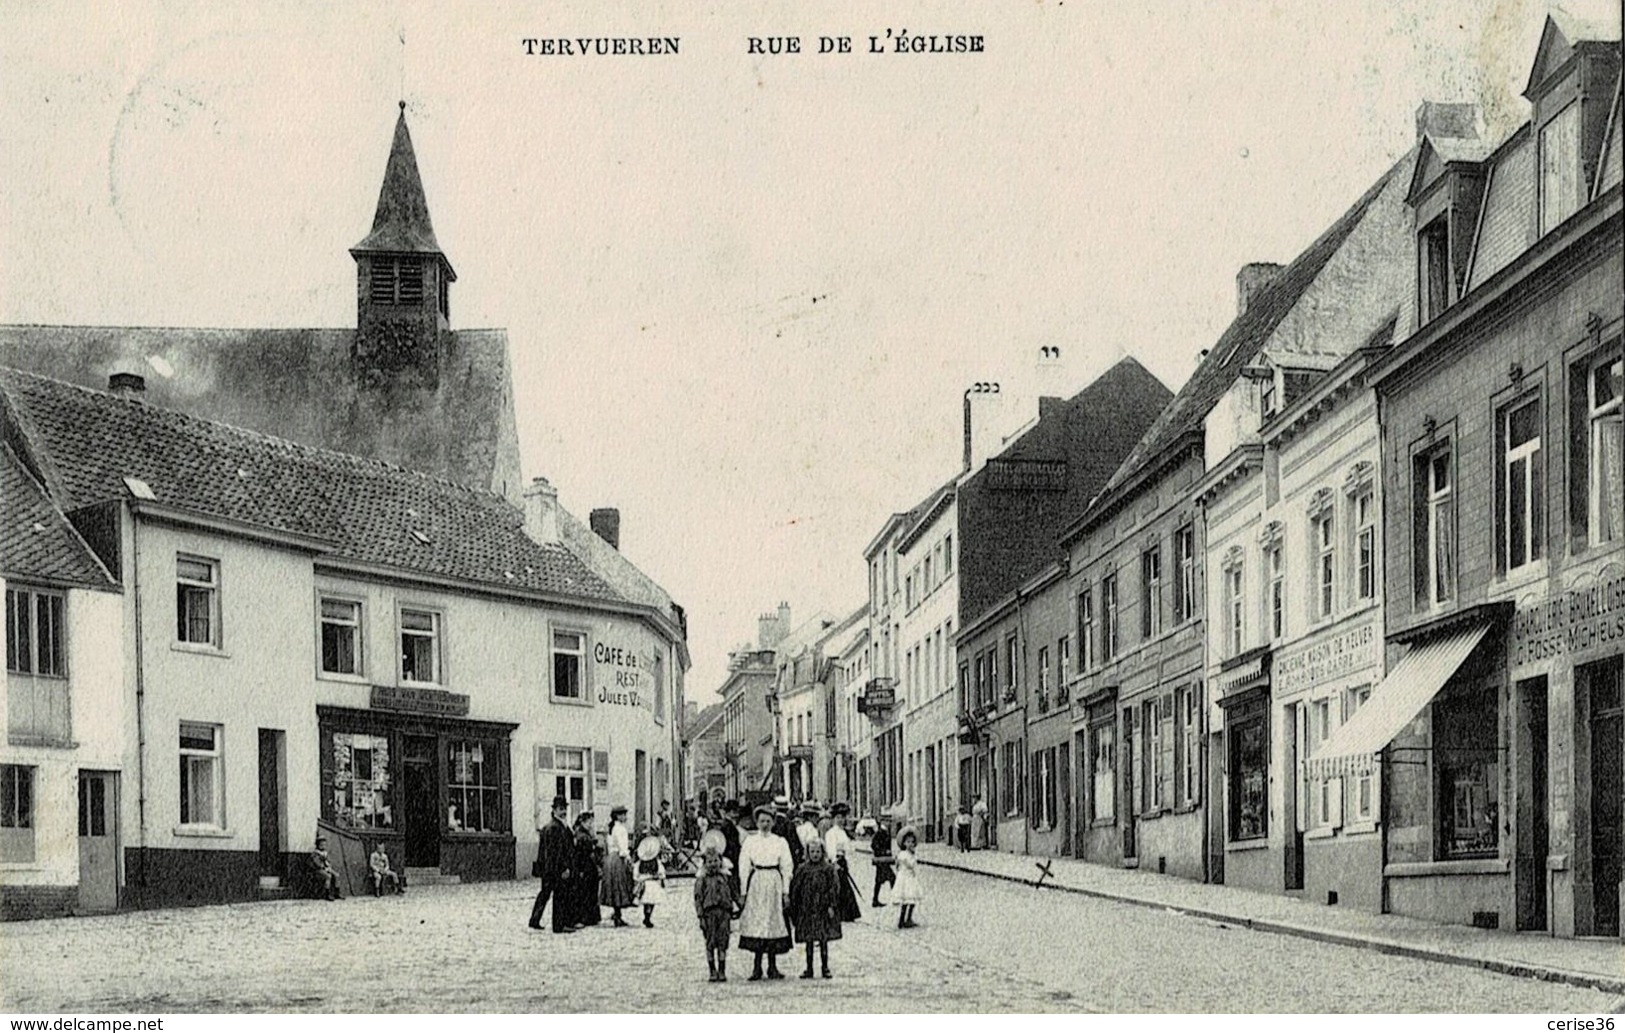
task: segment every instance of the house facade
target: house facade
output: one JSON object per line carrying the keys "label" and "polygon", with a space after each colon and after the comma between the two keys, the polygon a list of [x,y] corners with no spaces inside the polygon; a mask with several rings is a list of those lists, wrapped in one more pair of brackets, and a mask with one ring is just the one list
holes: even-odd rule
{"label": "house facade", "polygon": [[1625,638],[1625,539],[1621,534],[1621,281],[1620,42],[1554,13],[1547,21],[1526,89],[1532,119],[1493,150],[1460,152],[1428,140],[1410,191],[1416,275],[1407,297],[1410,331],[1375,370],[1381,416],[1386,605],[1387,705],[1349,723],[1328,746],[1333,759],[1366,755],[1385,783],[1384,898],[1387,910],[1442,921],[1582,937],[1620,935],[1621,685]]}
{"label": "house facade", "polygon": [[122,794],[128,791],[120,714],[124,677],[121,588],[50,497],[36,475],[9,446],[0,445],[0,588],[5,596],[6,678],[3,715],[6,738],[0,746],[0,919],[8,920],[110,911],[118,906],[121,865],[118,813]]}

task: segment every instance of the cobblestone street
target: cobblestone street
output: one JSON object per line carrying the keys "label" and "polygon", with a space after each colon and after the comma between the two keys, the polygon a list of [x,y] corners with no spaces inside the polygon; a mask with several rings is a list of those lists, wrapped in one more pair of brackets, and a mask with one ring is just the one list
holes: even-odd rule
{"label": "cobblestone street", "polygon": [[[749,954],[733,952],[727,986],[709,985],[686,882],[673,882],[672,903],[656,912],[656,929],[599,927],[564,937],[525,928],[533,882],[425,888],[401,898],[239,905],[12,924],[0,929],[0,1006],[9,1011],[265,1012],[795,1011],[806,1012],[1018,1011],[1175,1012],[1264,1011],[1478,1011],[1595,1013],[1611,1006],[1600,992],[1220,926],[1213,922],[1109,902],[1050,893],[957,872],[928,869],[919,929],[900,933],[893,909],[869,910],[832,949],[833,980],[799,981],[800,954],[784,959],[785,983],[747,983]],[[868,887],[869,865],[860,857],[855,874]]]}

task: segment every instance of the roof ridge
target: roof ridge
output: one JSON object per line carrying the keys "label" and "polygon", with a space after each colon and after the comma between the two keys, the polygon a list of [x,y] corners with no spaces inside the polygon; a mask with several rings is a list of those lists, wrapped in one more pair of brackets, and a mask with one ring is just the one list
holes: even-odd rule
{"label": "roof ridge", "polygon": [[402,466],[385,460],[311,445],[222,421],[208,419],[143,400],[12,367],[0,365],[0,373],[46,382],[118,404],[141,406],[155,412],[164,414],[180,423],[223,430],[248,440],[279,446],[293,452],[342,460],[361,470],[370,469],[375,472],[406,475],[429,484],[452,489],[476,499],[502,502],[507,508],[517,510],[506,498],[488,489],[480,489],[436,475]]}

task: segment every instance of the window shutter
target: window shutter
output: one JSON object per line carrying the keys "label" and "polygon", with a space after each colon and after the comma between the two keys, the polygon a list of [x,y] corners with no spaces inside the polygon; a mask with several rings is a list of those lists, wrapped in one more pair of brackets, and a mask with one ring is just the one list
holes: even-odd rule
{"label": "window shutter", "polygon": [[490,745],[495,746],[500,768],[500,780],[501,794],[500,806],[501,826],[498,831],[513,832],[514,816],[511,756],[510,756],[511,744],[507,739]]}
{"label": "window shutter", "polygon": [[1568,410],[1570,434],[1569,449],[1569,514],[1571,530],[1570,541],[1575,552],[1582,552],[1589,542],[1589,493],[1590,455],[1589,390],[1590,366],[1570,367],[1569,374],[1569,400]]}
{"label": "window shutter", "polygon": [[1029,825],[1035,830],[1041,825],[1039,820],[1042,807],[1041,797],[1042,787],[1042,754],[1036,754],[1032,757],[1030,770],[1032,774],[1029,791]]}
{"label": "window shutter", "polygon": [[1344,794],[1344,778],[1339,777],[1328,779],[1327,797],[1329,812],[1326,816],[1326,824],[1332,828],[1340,828],[1343,824]]}
{"label": "window shutter", "polygon": [[554,769],[554,752],[552,746],[536,746],[536,769],[543,771],[548,771]]}
{"label": "window shutter", "polygon": [[1174,707],[1176,698],[1172,692],[1162,695],[1159,713],[1160,721],[1160,745],[1162,757],[1160,765],[1161,799],[1165,808],[1172,808],[1176,802],[1174,772],[1175,736]]}
{"label": "window shutter", "polygon": [[609,780],[609,751],[595,751],[593,753],[593,761],[594,779],[597,789],[607,789]]}
{"label": "window shutter", "polygon": [[[333,733],[331,729],[322,728],[319,735],[319,752],[320,788],[321,794],[319,812],[322,818],[329,821],[334,820],[334,787],[335,771]],[[391,782],[395,781],[391,772]]]}

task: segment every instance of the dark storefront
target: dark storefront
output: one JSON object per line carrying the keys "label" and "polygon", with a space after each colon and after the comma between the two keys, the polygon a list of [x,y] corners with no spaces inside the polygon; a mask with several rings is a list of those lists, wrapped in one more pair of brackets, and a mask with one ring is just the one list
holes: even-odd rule
{"label": "dark storefront", "polygon": [[[466,698],[443,692],[405,700],[374,691],[375,710],[318,707],[321,769],[321,820],[343,835],[384,844],[398,864],[411,868],[433,869],[471,882],[515,877],[510,738],[517,725],[465,719],[448,713],[466,707]],[[376,708],[379,704],[440,709],[438,714]]]}

